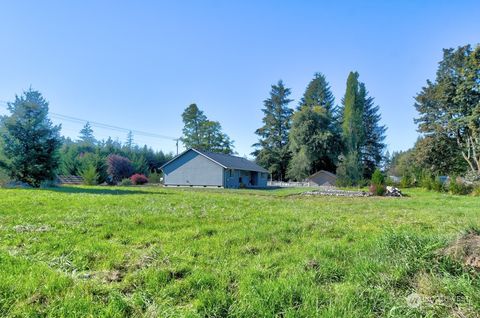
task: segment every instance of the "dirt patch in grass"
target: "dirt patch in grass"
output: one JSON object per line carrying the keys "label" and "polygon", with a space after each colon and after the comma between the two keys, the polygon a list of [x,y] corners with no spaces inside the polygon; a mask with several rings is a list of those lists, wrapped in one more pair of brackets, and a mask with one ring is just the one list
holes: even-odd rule
{"label": "dirt patch in grass", "polygon": [[440,252],[443,256],[448,256],[465,265],[480,270],[480,233],[470,232],[460,237]]}

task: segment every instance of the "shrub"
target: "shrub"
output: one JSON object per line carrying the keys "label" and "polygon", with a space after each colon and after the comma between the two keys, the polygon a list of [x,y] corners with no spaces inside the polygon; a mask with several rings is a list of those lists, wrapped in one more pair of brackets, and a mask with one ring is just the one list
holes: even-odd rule
{"label": "shrub", "polygon": [[374,195],[379,196],[383,196],[385,193],[386,189],[384,185],[379,185],[371,184],[369,187],[369,191]]}
{"label": "shrub", "polygon": [[450,179],[449,185],[448,189],[451,194],[460,195],[464,195],[469,194],[472,190],[470,186],[469,186],[463,182],[458,180],[456,176],[452,176]]}
{"label": "shrub", "polygon": [[382,196],[385,192],[385,178],[382,172],[377,168],[372,175],[371,182],[371,184],[369,188],[371,193],[375,195]]}
{"label": "shrub", "polygon": [[80,175],[81,175],[83,179],[83,183],[86,185],[96,185],[98,181],[99,175],[97,172],[96,168],[93,164],[89,164],[81,171]]}
{"label": "shrub", "polygon": [[58,183],[56,180],[43,180],[40,184],[40,188],[51,188],[58,187],[59,184]]}
{"label": "shrub", "polygon": [[480,185],[476,185],[472,190],[472,193],[470,193],[474,196],[480,196]]}
{"label": "shrub", "polygon": [[142,185],[148,183],[148,179],[145,175],[141,174],[135,174],[131,176],[130,179],[133,185]]}
{"label": "shrub", "polygon": [[444,183],[438,175],[432,183],[432,187],[431,188],[435,191],[440,192],[444,192],[445,190],[445,185]]}
{"label": "shrub", "polygon": [[405,188],[407,188],[411,186],[412,184],[412,177],[407,174],[401,177],[400,183],[400,187]]}
{"label": "shrub", "polygon": [[132,182],[130,178],[125,178],[121,180],[120,183],[121,186],[131,186],[132,184]]}
{"label": "shrub", "polygon": [[161,173],[153,172],[155,173],[151,173],[148,178],[148,183],[155,184],[159,184],[161,181],[162,174]]}
{"label": "shrub", "polygon": [[8,177],[6,173],[4,173],[0,168],[0,187],[4,187],[11,181],[9,177]]}
{"label": "shrub", "polygon": [[107,167],[108,165],[107,171],[110,177],[110,181],[114,184],[126,178],[129,178],[133,173],[133,167],[131,161],[127,158],[117,155],[112,154],[107,157]]}
{"label": "shrub", "polygon": [[435,181],[433,177],[430,173],[426,172],[425,171],[422,175],[420,182],[420,186],[428,190],[432,190],[434,181]]}

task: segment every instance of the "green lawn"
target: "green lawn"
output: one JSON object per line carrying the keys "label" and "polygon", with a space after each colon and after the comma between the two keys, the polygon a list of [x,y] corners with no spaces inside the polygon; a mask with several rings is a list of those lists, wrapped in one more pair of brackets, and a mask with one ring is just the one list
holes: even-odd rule
{"label": "green lawn", "polygon": [[[288,189],[266,191],[195,189],[73,187],[69,188],[29,190],[0,190],[0,317],[122,317],[126,316],[169,317],[478,317],[480,312],[480,280],[478,273],[440,255],[438,251],[468,228],[480,228],[480,198],[447,195],[411,189],[407,198],[372,198],[305,197],[293,195],[300,190]],[[414,292],[419,295],[420,305],[414,309],[405,298]]]}

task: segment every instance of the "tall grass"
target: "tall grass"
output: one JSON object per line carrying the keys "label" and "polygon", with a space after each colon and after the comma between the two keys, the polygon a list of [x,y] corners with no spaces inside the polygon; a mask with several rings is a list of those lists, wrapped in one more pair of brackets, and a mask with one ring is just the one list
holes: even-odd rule
{"label": "tall grass", "polygon": [[[272,191],[141,188],[64,187],[56,189],[0,190],[0,317],[77,317],[81,316],[124,317],[417,317],[474,317],[480,310],[480,288],[477,272],[440,255],[438,251],[466,229],[479,227],[478,198],[453,196],[416,189],[407,190],[408,198],[350,198],[297,196],[299,189],[281,189]],[[411,294],[418,294],[422,305],[414,308],[406,300]]]}

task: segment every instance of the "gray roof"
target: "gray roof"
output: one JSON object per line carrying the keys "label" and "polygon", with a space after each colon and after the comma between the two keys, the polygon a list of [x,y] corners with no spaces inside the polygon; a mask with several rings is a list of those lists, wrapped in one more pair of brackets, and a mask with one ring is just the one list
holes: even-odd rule
{"label": "gray roof", "polygon": [[212,160],[226,168],[231,169],[254,171],[268,173],[268,171],[254,162],[242,157],[219,153],[215,153],[191,149],[197,152]]}
{"label": "gray roof", "polygon": [[261,172],[265,173],[269,173],[268,171],[254,162],[249,160],[242,157],[235,156],[226,154],[209,152],[199,150],[191,148],[171,160],[165,164],[160,168],[162,168],[182,155],[190,150],[194,151],[227,169],[235,169],[240,170]]}

